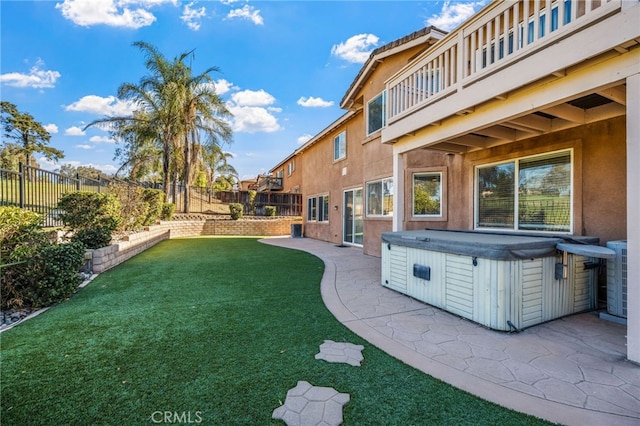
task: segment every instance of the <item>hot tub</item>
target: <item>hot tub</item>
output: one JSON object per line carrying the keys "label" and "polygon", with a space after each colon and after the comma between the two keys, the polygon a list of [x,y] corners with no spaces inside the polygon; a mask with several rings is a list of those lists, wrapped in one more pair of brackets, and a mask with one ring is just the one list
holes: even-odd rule
{"label": "hot tub", "polygon": [[598,237],[557,237],[460,231],[422,230],[418,231],[386,232],[382,234],[382,285],[495,330],[518,330],[560,317],[597,308],[597,269],[599,258],[608,258],[616,253],[598,245]]}

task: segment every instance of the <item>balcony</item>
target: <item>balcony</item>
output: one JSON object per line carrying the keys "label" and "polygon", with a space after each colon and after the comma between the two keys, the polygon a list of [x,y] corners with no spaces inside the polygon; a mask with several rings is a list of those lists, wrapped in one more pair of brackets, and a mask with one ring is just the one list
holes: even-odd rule
{"label": "balcony", "polygon": [[283,178],[279,177],[275,177],[267,175],[258,175],[257,190],[258,192],[262,192],[279,191],[283,190]]}
{"label": "balcony", "polygon": [[567,69],[608,52],[622,53],[639,42],[638,11],[640,3],[636,0],[518,0],[514,1],[494,1],[427,51],[398,72],[387,81],[387,126],[382,132],[382,141],[389,143],[431,125],[439,125],[443,119],[470,114],[480,105],[491,100],[507,98],[510,92],[546,78],[560,78],[566,75]]}

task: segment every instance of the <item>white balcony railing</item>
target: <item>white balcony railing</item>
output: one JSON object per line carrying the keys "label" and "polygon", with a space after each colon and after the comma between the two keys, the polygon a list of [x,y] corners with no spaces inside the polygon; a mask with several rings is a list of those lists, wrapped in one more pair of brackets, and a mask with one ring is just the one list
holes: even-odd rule
{"label": "white balcony railing", "polygon": [[502,1],[498,0],[488,6],[467,22],[445,37],[432,48],[387,81],[387,109],[388,124],[415,110],[461,90],[466,86],[498,70],[551,43],[620,9],[622,0],[516,0]]}

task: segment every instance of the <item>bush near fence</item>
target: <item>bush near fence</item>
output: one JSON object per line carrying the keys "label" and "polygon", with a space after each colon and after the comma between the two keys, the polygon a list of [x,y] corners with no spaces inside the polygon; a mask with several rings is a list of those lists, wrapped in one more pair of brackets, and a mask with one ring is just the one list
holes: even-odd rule
{"label": "bush near fence", "polygon": [[[162,189],[162,185],[128,182],[116,179],[94,179],[78,175],[71,177],[29,166],[21,163],[18,171],[0,169],[0,206],[15,206],[39,213],[43,218],[43,227],[62,227],[59,217],[58,203],[63,194],[77,191],[106,192],[108,187],[114,182],[135,187]],[[246,191],[215,191],[211,188],[190,187],[189,208],[190,213],[229,214],[228,204],[233,203],[242,203],[244,216],[252,215],[263,216],[267,215],[267,206],[275,206],[277,216],[302,216],[302,194]],[[184,213],[183,199],[184,185],[173,183],[169,189],[169,202],[174,204],[175,213]],[[163,216],[170,216],[166,206],[163,206]]]}

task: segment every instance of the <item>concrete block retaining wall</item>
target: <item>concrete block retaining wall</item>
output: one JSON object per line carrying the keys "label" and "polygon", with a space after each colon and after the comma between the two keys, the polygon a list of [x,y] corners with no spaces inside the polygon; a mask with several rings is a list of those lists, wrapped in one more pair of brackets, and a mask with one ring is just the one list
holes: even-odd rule
{"label": "concrete block retaining wall", "polygon": [[233,236],[280,236],[291,235],[291,225],[303,223],[300,218],[278,218],[276,219],[243,219],[237,221],[225,219],[202,219],[167,221],[163,221],[156,225],[150,226],[143,231],[123,237],[122,241],[112,245],[98,249],[88,251],[91,257],[93,273],[100,273],[119,264],[165,239],[192,236],[216,235]]}

